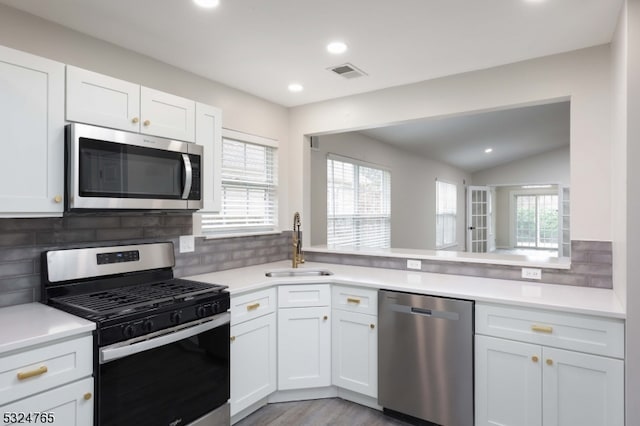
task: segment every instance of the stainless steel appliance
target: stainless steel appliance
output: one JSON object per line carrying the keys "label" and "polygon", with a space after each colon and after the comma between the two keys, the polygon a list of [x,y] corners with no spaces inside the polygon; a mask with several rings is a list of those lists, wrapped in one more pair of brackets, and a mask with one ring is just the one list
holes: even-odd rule
{"label": "stainless steel appliance", "polygon": [[203,207],[202,192],[202,170],[203,147],[195,144],[76,123],[66,126],[66,158],[65,168],[66,190],[66,210],[89,209],[93,210],[116,209],[139,210],[197,210]]}
{"label": "stainless steel appliance", "polygon": [[200,426],[216,426],[230,423],[228,402],[230,395],[230,332],[229,295],[224,286],[173,278],[174,254],[172,242],[135,245],[48,251],[42,254],[42,294],[44,303],[96,322],[94,375],[96,387],[95,424],[102,426],[134,425],[139,426],[183,426],[195,421]]}
{"label": "stainless steel appliance", "polygon": [[444,426],[473,426],[474,419],[473,390],[473,353],[474,303],[470,301],[380,290],[378,307],[379,321],[378,339],[379,382],[378,403],[391,415],[400,414]]}

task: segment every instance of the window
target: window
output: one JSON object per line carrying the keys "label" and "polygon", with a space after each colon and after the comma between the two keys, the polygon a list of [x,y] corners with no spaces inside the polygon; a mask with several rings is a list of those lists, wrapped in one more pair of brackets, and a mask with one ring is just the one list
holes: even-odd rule
{"label": "window", "polygon": [[340,157],[330,155],[327,159],[327,245],[332,248],[349,246],[353,247],[390,248],[390,172],[371,165]]}
{"label": "window", "polygon": [[556,249],[558,248],[558,195],[516,195],[516,247],[522,247]]}
{"label": "window", "polygon": [[[221,178],[222,187],[221,194],[221,211],[217,214],[202,214],[202,231],[206,234],[239,233],[271,231],[277,227],[277,149],[273,146],[261,144],[263,138],[225,130],[223,134]],[[264,143],[275,145],[274,141],[265,139]]]}
{"label": "window", "polygon": [[444,248],[456,244],[456,226],[457,222],[456,218],[457,210],[457,189],[455,184],[440,181],[436,181],[436,248]]}

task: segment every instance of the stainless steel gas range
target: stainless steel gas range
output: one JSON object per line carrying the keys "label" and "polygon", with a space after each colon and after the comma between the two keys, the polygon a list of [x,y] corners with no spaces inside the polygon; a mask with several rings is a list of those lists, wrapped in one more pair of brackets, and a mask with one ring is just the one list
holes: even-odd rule
{"label": "stainless steel gas range", "polygon": [[184,426],[196,421],[198,425],[229,425],[230,369],[229,336],[229,295],[223,286],[173,278],[173,268],[175,262],[172,242],[148,244],[46,251],[42,255],[42,298],[44,303],[96,322],[94,369],[96,388],[95,424],[101,426]]}

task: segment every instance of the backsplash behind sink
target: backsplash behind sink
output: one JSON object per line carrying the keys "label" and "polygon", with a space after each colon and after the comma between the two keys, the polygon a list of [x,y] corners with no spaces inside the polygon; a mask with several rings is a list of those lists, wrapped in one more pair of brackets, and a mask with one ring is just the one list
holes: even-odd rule
{"label": "backsplash behind sink", "polygon": [[[47,250],[82,247],[172,241],[176,249],[176,259],[175,276],[181,277],[289,259],[291,255],[291,230],[276,234],[216,239],[196,238],[195,251],[191,253],[179,253],[179,236],[192,234],[192,216],[188,213],[120,213],[112,214],[72,215],[60,218],[0,219],[0,307],[40,300],[40,253]],[[538,282],[591,287],[612,288],[612,250],[610,242],[572,241],[572,270],[543,269],[542,280]],[[467,275],[503,279],[521,280],[520,267],[502,266],[473,263],[426,261],[422,260],[422,270],[426,272]],[[406,259],[374,256],[344,255],[325,253],[305,253],[305,258],[310,261],[396,269],[406,269]]]}

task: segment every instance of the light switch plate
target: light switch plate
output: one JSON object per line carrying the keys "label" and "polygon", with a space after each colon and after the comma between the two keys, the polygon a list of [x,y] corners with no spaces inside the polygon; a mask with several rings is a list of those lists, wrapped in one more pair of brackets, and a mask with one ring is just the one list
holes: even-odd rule
{"label": "light switch plate", "polygon": [[522,278],[540,280],[541,278],[542,273],[541,269],[535,268],[522,268]]}
{"label": "light switch plate", "polygon": [[186,236],[180,236],[180,253],[183,253],[194,252],[195,248],[195,239],[193,235],[190,235]]}
{"label": "light switch plate", "polygon": [[407,269],[412,269],[421,270],[421,260],[416,260],[408,259],[407,262]]}

